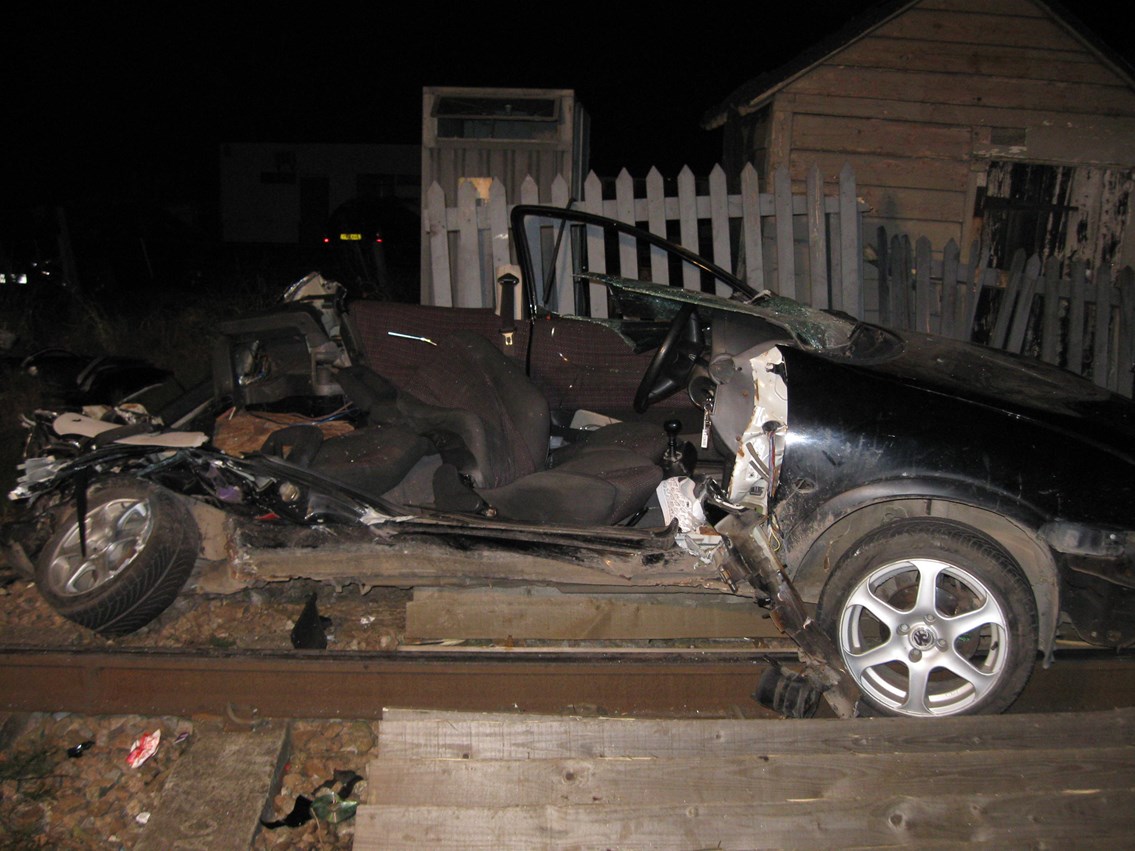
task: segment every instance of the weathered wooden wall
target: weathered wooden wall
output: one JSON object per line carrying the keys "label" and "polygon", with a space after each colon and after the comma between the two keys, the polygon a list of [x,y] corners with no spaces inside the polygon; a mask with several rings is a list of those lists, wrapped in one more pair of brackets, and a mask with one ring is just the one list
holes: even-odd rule
{"label": "weathered wooden wall", "polygon": [[[810,67],[762,99],[740,107],[736,122],[760,129],[761,112],[768,131],[750,144],[762,175],[785,163],[798,187],[813,164],[829,179],[846,163],[851,163],[868,210],[864,224],[869,233],[878,225],[929,238],[935,246],[952,239],[964,244],[979,236],[980,221],[974,222],[975,208],[979,211],[990,165],[1003,161],[1061,164],[1094,170],[1080,178],[1086,185],[1103,181],[1077,202],[1083,217],[1105,217],[1116,208],[1102,182],[1128,179],[1135,162],[1135,93],[1129,79],[1042,3],[1031,0],[922,0],[898,11],[894,16]],[[1135,263],[1135,239],[1128,239],[1115,258],[1119,265]],[[1090,265],[1109,237],[1103,233],[1081,252]]]}

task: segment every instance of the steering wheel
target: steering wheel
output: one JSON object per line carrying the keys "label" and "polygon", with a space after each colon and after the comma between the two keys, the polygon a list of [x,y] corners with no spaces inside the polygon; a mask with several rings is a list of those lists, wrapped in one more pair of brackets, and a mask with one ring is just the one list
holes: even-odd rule
{"label": "steering wheel", "polygon": [[699,318],[694,304],[685,304],[676,315],[644,374],[634,398],[634,410],[641,414],[651,405],[673,394],[684,386],[704,346],[704,339]]}

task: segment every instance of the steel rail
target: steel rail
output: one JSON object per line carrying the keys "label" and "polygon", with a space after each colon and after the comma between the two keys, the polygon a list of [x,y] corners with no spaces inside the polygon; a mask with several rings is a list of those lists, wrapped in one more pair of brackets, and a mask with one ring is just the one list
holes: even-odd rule
{"label": "steel rail", "polygon": [[289,652],[285,653],[190,652],[161,650],[95,651],[0,648],[0,711],[68,711],[85,714],[171,714],[220,713],[233,706],[262,717],[309,717],[380,718],[383,706],[485,711],[520,709],[537,712],[559,712],[570,706],[594,706],[620,713],[668,712],[685,714],[720,713],[735,705],[746,705],[766,662],[757,653],[665,654],[652,655],[639,653],[537,654],[435,652],[430,654]]}
{"label": "steel rail", "polygon": [[[556,712],[587,707],[628,714],[715,715],[761,711],[749,697],[770,655],[791,664],[791,654],[742,651],[689,652],[595,651],[582,653],[436,650],[430,653],[257,652],[161,650],[67,650],[0,647],[0,711],[66,711],[84,714],[182,715],[235,713],[242,718],[262,717],[317,718],[380,718],[383,706],[481,711],[520,710],[534,712]],[[1038,670],[1014,711],[1092,710],[1135,705],[1135,656],[1067,651],[1049,670]]]}

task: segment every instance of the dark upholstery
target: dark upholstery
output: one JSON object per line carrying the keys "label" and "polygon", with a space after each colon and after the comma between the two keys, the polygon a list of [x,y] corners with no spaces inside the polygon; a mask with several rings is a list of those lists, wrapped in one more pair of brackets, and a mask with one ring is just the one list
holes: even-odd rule
{"label": "dark upholstery", "polygon": [[[471,332],[486,339],[510,359],[523,366],[529,351],[528,340],[531,329],[531,381],[540,389],[552,409],[629,410],[636,390],[654,352],[635,353],[630,343],[613,328],[590,319],[570,316],[537,319],[532,325],[518,322],[511,347],[498,332],[499,319],[491,309],[454,308],[357,300],[350,305],[350,316],[368,365],[400,389],[414,393],[413,381],[416,365],[429,358],[433,347],[419,340],[391,336],[390,332],[420,336],[439,342],[460,331]],[[657,404],[654,408],[684,411],[691,406],[681,392]]]}
{"label": "dark upholstery", "polygon": [[[402,361],[398,377],[374,375],[366,367],[344,371],[344,390],[370,413],[371,423],[381,420],[426,441],[428,450],[407,438],[408,449],[392,458],[396,469],[407,469],[432,451],[440,454],[440,464],[433,472],[433,503],[443,510],[470,512],[489,506],[500,518],[535,523],[578,525],[612,525],[632,515],[645,504],[663,476],[659,462],[667,440],[659,426],[625,422],[597,430],[548,457],[550,419],[547,398],[524,373],[522,361],[505,355],[488,337],[469,331],[459,331],[433,340],[437,345],[412,341],[415,367],[409,372]],[[448,313],[429,317],[441,321]],[[382,484],[392,487],[386,475]],[[373,365],[381,373],[382,363]]]}
{"label": "dark upholstery", "polygon": [[550,417],[546,400],[525,376],[520,366],[505,357],[484,338],[469,332],[460,332],[439,342],[431,357],[421,363],[411,380],[412,391],[399,397],[399,408],[408,424],[420,433],[435,434],[447,431],[460,437],[472,457],[472,464],[463,470],[478,487],[496,487],[544,468],[547,458]]}
{"label": "dark upholstery", "polygon": [[324,442],[311,465],[313,470],[371,496],[381,496],[399,483],[420,459],[436,451],[428,440],[403,426],[395,424],[369,426]]}

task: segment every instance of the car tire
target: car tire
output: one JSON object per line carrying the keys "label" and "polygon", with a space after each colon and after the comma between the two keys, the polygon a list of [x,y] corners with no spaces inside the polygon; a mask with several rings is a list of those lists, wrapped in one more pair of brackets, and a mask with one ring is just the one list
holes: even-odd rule
{"label": "car tire", "polygon": [[112,479],[89,488],[86,515],[86,551],[82,546],[75,506],[64,509],[36,562],[37,588],[50,605],[64,617],[107,636],[124,635],[138,629],[155,619],[173,602],[191,572],[200,548],[199,531],[187,507],[169,491],[135,479]]}
{"label": "car tire", "polygon": [[844,661],[861,690],[863,709],[880,714],[920,717],[1001,712],[1008,708],[1024,688],[1034,668],[1037,652],[1037,616],[1034,595],[1017,565],[999,545],[976,530],[938,519],[919,519],[896,522],[865,536],[839,560],[823,590],[817,614],[819,625],[836,641]]}

